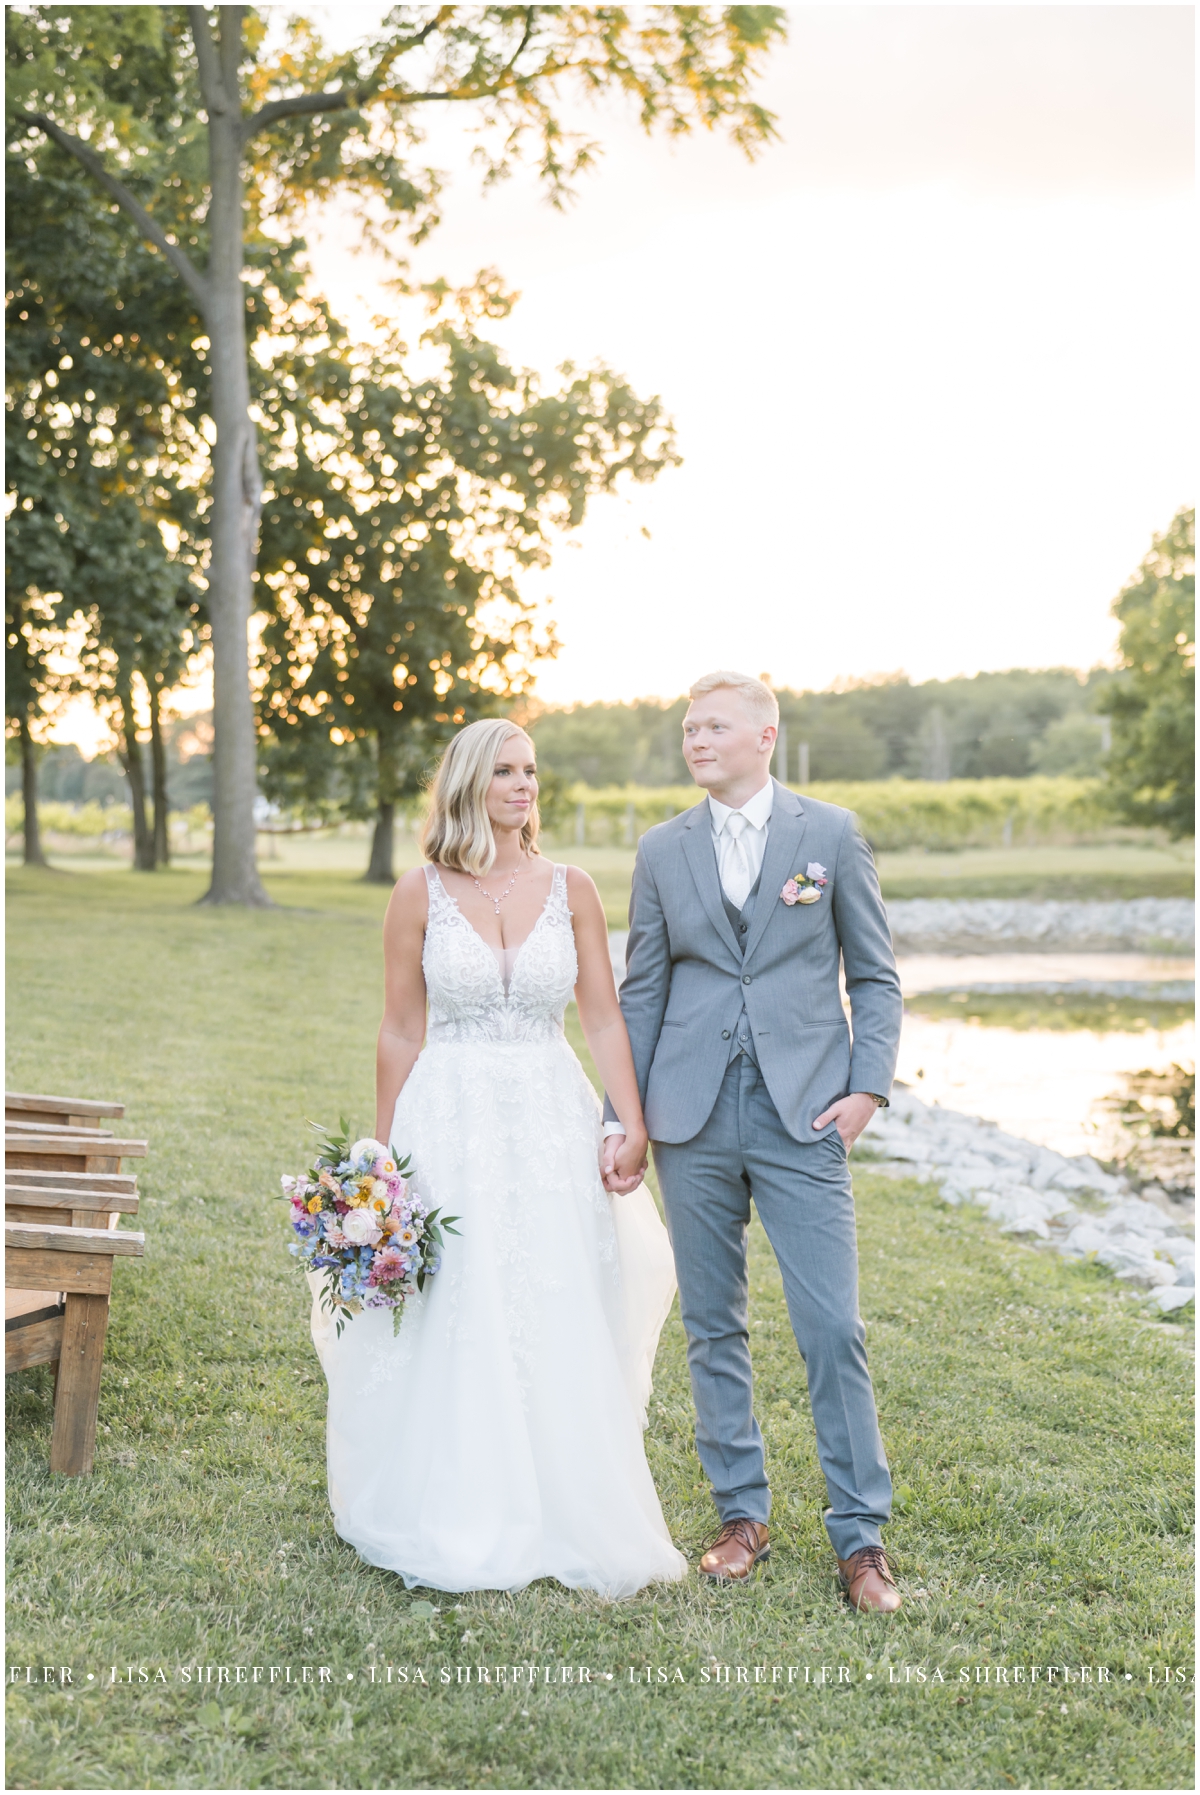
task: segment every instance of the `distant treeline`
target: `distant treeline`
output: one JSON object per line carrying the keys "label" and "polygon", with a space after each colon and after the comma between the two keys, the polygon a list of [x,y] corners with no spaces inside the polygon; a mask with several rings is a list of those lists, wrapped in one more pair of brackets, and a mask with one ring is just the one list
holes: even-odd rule
{"label": "distant treeline", "polygon": [[[777,691],[787,758],[786,777],[792,783],[877,780],[899,776],[939,781],[955,778],[1024,777],[1033,774],[1099,775],[1110,738],[1104,699],[1116,676],[1102,669],[1084,676],[1069,668],[1040,671],[1016,670],[914,684],[903,674],[823,692]],[[562,780],[600,787],[634,784],[669,787],[689,779],[679,747],[686,697],[672,702],[648,699],[626,704],[593,703],[543,710],[531,727],[542,763]]]}
{"label": "distant treeline", "polygon": [[[933,780],[1067,774],[1085,777],[1099,775],[1109,735],[1103,700],[1115,677],[1102,669],[1084,677],[1070,669],[1020,670],[915,685],[903,676],[821,692],[778,691],[787,780],[794,785],[900,777]],[[544,709],[531,726],[543,768],[561,790],[576,783],[602,788],[634,784],[656,788],[691,783],[680,752],[681,724],[688,700],[645,699],[626,704],[595,703]],[[73,745],[45,749],[39,764],[41,798],[70,804],[128,802],[127,777],[114,753],[85,760]],[[176,719],[164,727],[170,809],[183,812],[210,798],[211,762],[198,737],[210,735],[209,718]],[[10,744],[5,794],[20,786],[14,746]]]}
{"label": "distant treeline", "polygon": [[[129,805],[128,777],[115,752],[95,755],[89,762],[73,744],[51,746],[39,751],[38,780],[40,802],[74,805]],[[212,735],[209,715],[176,719],[164,725],[163,732],[166,755],[169,810],[180,812],[190,811],[195,805],[210,802],[213,783],[211,757],[206,750]],[[21,770],[16,740],[6,741],[5,798],[21,789]]]}

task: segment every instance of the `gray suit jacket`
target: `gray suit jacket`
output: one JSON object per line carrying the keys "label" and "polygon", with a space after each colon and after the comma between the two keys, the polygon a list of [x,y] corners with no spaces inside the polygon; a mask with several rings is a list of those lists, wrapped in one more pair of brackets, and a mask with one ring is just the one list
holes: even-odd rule
{"label": "gray suit jacket", "polygon": [[[891,1092],[903,1012],[900,986],[873,857],[849,810],[795,794],[774,781],[775,794],[757,901],[742,953],[722,901],[707,800],[641,837],[634,870],[626,976],[620,992],[650,1137],[668,1144],[688,1141],[701,1129],[713,1108],[729,1059],[731,1037],[744,1003],[751,1026],[755,1056],[784,1127],[801,1144],[832,1134],[836,1123],[814,1133],[812,1118],[849,1091]],[[818,902],[788,907],[778,896],[786,880],[813,860],[824,864],[829,878]],[[845,1018],[839,991],[839,956],[844,965],[854,1036]]]}

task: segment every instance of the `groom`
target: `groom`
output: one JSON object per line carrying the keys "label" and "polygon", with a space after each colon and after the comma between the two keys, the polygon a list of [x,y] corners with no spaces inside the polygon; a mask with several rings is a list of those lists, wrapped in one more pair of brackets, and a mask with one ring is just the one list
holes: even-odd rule
{"label": "groom", "polygon": [[[855,1212],[846,1152],[891,1090],[901,1023],[901,992],[873,859],[849,811],[793,793],[770,777],[779,706],[766,684],[746,675],[718,671],[696,682],[684,723],[684,759],[707,799],[641,838],[634,872],[626,976],[620,990],[674,1253],[697,1419],[696,1442],[723,1524],[699,1565],[710,1578],[744,1579],[767,1554],[770,1504],[761,1432],[753,1414],[746,1249],[751,1197],[779,1262],[791,1322],[806,1368],[817,1446],[829,1500],[824,1519],[847,1597],[856,1607],[890,1612],[901,1602],[879,1535],[890,1514],[891,1482],[879,1430],[858,1308]],[[614,1155],[621,1126],[606,1107],[606,1162]],[[839,992],[839,959],[844,968],[853,1026],[848,1028]]]}

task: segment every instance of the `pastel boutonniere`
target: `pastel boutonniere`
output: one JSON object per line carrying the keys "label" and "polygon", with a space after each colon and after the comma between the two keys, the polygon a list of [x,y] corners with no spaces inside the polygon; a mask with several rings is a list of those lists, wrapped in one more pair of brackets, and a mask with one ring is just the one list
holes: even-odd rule
{"label": "pastel boutonniere", "polygon": [[780,894],[783,902],[790,906],[798,904],[811,904],[819,901],[823,889],[828,881],[825,867],[816,862],[810,862],[804,873],[794,873],[786,882]]}

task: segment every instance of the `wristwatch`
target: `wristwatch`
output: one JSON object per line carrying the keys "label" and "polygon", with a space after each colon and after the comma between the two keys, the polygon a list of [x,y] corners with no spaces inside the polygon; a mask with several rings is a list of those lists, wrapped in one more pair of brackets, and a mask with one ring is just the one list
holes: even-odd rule
{"label": "wristwatch", "polygon": [[890,1107],[890,1099],[873,1092],[864,1092],[863,1094],[870,1096],[878,1108]]}

